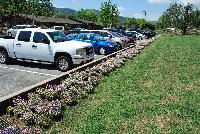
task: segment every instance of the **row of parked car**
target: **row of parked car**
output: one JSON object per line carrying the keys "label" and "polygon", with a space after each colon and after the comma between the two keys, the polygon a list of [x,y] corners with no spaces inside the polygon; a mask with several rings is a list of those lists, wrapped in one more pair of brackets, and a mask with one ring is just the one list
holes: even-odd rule
{"label": "row of parked car", "polygon": [[[55,28],[49,29],[42,29],[35,26],[28,25],[30,26],[20,29],[14,28],[12,29],[16,29],[15,38],[13,38],[14,34],[8,30],[8,34],[10,38],[6,37],[0,38],[0,63],[2,64],[7,63],[11,60],[8,59],[19,59],[26,60],[26,59],[34,61],[54,63],[60,71],[66,71],[70,69],[73,65],[78,64],[82,64],[90,61],[94,59],[94,55],[97,54],[106,55],[127,47],[132,43],[136,41],[138,35],[145,36],[144,38],[151,38],[145,35],[140,35],[137,31],[126,31],[112,29],[96,30],[91,30],[81,29],[76,33],[68,35],[65,35],[63,31],[59,29],[60,30],[55,30]],[[137,33],[137,37],[135,33],[135,32]]]}
{"label": "row of parked car", "polygon": [[109,54],[113,52],[126,47],[133,43],[137,40],[141,40],[150,38],[156,35],[154,34],[157,34],[150,30],[131,30],[125,31],[121,29],[106,28],[102,30],[91,30],[83,29],[71,31],[71,35],[66,36],[71,40],[75,40],[78,41],[87,42],[93,44],[94,48],[96,54],[100,54],[102,55]]}

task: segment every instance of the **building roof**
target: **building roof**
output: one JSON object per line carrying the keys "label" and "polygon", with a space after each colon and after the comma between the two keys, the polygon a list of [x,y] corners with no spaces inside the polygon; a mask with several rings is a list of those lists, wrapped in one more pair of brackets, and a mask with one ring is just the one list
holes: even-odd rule
{"label": "building roof", "polygon": [[81,19],[79,19],[75,18],[77,19],[72,19],[72,20],[82,23],[89,24],[93,24],[101,26],[102,26],[104,25],[99,22],[95,22]]}
{"label": "building roof", "polygon": [[50,23],[65,24],[80,25],[81,23],[80,22],[76,22],[76,21],[65,18],[57,18],[53,17],[39,16],[31,15],[21,14],[17,14],[18,16],[26,18],[37,21],[37,22]]}

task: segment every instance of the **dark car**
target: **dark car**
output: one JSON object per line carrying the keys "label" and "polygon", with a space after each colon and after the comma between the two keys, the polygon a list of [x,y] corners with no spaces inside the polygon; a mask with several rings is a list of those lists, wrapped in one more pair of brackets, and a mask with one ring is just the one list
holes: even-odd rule
{"label": "dark car", "polygon": [[147,30],[133,29],[129,30],[130,31],[135,31],[146,36],[148,39],[153,37],[157,34],[151,30],[147,29],[149,30]]}
{"label": "dark car", "polygon": [[128,44],[129,43],[134,43],[136,41],[136,37],[126,33],[123,29],[119,29],[109,28],[104,28],[104,30],[112,31],[112,32],[116,33],[121,36],[124,37],[128,38],[129,40]]}

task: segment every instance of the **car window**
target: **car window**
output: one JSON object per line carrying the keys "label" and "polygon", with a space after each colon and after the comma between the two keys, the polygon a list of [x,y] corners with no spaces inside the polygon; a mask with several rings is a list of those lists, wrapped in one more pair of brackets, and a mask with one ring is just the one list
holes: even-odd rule
{"label": "car window", "polygon": [[38,43],[42,43],[43,38],[44,39],[48,39],[46,35],[44,33],[38,32],[36,32],[34,33],[33,42]]}
{"label": "car window", "polygon": [[47,32],[47,33],[53,41],[54,42],[56,43],[61,42],[69,41],[69,40],[66,35],[62,32],[58,31],[54,31],[56,32]]}
{"label": "car window", "polygon": [[83,40],[83,35],[78,35],[80,36],[76,36],[76,39]]}
{"label": "car window", "polygon": [[95,36],[91,35],[89,36],[89,40],[94,41],[95,40]]}
{"label": "car window", "polygon": [[89,40],[89,37],[86,35],[80,35],[76,37],[78,38],[76,39],[83,40]]}
{"label": "car window", "polygon": [[20,29],[22,29],[29,28],[27,26],[21,26]]}
{"label": "car window", "polygon": [[80,31],[80,33],[90,33],[90,31]]}
{"label": "car window", "polygon": [[100,34],[100,31],[91,31],[91,33],[98,34]]}
{"label": "car window", "polygon": [[18,41],[30,42],[31,32],[32,31],[20,31],[20,32],[18,36]]}
{"label": "car window", "polygon": [[107,32],[102,32],[102,36],[105,37],[109,37],[110,34]]}
{"label": "car window", "polygon": [[121,37],[119,35],[115,33],[110,31],[110,34],[112,34],[112,36],[117,37]]}
{"label": "car window", "polygon": [[62,27],[54,27],[55,30],[64,30],[64,28]]}

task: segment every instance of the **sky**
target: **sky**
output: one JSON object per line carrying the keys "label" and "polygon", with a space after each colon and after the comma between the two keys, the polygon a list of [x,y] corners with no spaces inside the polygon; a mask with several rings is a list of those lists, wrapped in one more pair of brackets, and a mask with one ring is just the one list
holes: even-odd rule
{"label": "sky", "polygon": [[[200,8],[200,0],[111,0],[113,4],[116,4],[119,10],[121,16],[127,17],[144,18],[147,20],[152,21],[157,21],[158,19],[167,8],[169,7],[170,3],[179,2],[183,3],[184,4],[190,3],[195,5],[198,8]],[[99,10],[102,2],[108,1],[106,0],[52,0],[52,2],[55,7],[62,8],[70,8],[75,10],[86,9],[94,9]],[[147,15],[145,16],[143,11],[147,11]]]}

